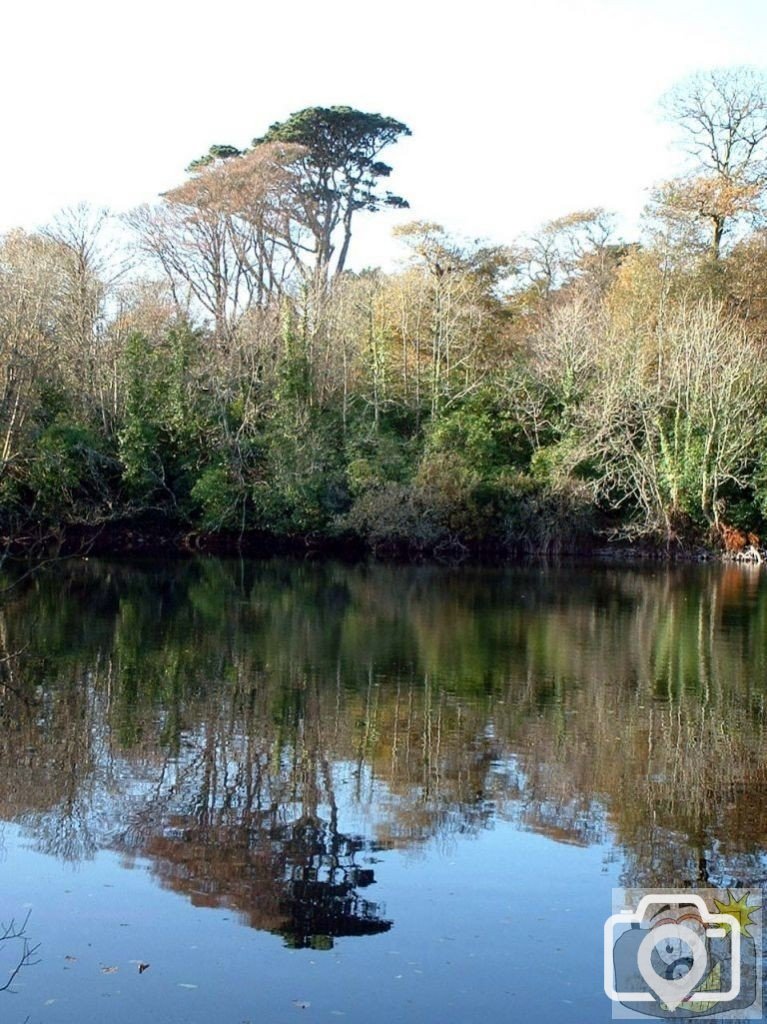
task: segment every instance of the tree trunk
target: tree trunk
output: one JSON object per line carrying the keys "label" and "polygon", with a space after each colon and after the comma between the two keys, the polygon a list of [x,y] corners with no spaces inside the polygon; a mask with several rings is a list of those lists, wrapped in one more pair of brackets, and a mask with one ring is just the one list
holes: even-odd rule
{"label": "tree trunk", "polygon": [[712,257],[715,261],[719,260],[721,253],[721,248],[725,227],[725,217],[720,215],[716,215],[712,217],[713,223],[713,232],[711,248]]}

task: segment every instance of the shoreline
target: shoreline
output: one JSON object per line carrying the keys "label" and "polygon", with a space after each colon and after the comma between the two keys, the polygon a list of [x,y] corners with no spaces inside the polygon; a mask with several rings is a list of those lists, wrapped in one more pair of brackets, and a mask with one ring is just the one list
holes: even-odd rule
{"label": "shoreline", "polygon": [[281,536],[262,531],[228,532],[203,532],[185,529],[166,522],[137,522],[133,520],[121,520],[99,525],[68,525],[0,539],[5,558],[25,560],[47,560],[62,557],[150,557],[185,558],[199,555],[255,558],[286,557],[331,558],[354,562],[370,559],[385,563],[482,564],[503,562],[512,565],[537,561],[580,560],[611,562],[674,564],[711,563],[759,566],[767,559],[767,551],[751,547],[736,551],[727,551],[702,545],[670,547],[645,543],[600,542],[575,548],[544,551],[516,549],[499,541],[470,544],[458,541],[423,550],[405,544],[373,547],[354,535],[334,536],[323,535]]}

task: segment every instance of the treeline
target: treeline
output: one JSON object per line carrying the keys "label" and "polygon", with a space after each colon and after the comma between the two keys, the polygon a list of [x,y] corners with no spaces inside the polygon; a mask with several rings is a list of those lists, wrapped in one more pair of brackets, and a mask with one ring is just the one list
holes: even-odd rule
{"label": "treeline", "polygon": [[53,528],[142,521],[192,534],[355,540],[380,550],[436,552],[491,547],[515,552],[577,550],[607,537],[664,545],[757,545],[767,512],[767,377],[762,349],[767,317],[767,232],[765,228],[767,91],[756,73],[741,69],[695,77],[666,102],[696,161],[689,174],[653,190],[640,243],[618,239],[610,215],[598,208],[562,217],[506,247],[456,240],[440,226],[416,221],[398,230],[405,259],[397,272],[347,270],[352,231],[362,213],[408,204],[380,186],[392,171],[379,153],[410,131],[399,121],[346,108],[309,108],[272,127],[247,149],[218,145],[190,165],[187,181],[121,221],[131,236],[118,253],[113,218],[80,207],[39,233],[10,232],[0,242],[0,522],[7,539],[40,535]]}

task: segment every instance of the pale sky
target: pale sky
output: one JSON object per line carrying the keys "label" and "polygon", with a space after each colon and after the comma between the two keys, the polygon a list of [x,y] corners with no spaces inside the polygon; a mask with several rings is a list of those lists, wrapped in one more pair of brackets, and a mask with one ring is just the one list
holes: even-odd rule
{"label": "pale sky", "polygon": [[4,5],[0,57],[4,158],[0,166],[0,229],[41,226],[63,207],[84,200],[120,211],[152,198],[183,178],[183,167],[214,142],[243,146],[273,122],[304,106],[345,104],[395,117],[411,125],[414,135],[385,153],[395,170],[389,185],[412,203],[408,214],[378,214],[357,227],[351,265],[389,261],[396,250],[389,237],[392,224],[412,218],[435,220],[460,234],[505,242],[551,217],[598,204],[619,212],[630,235],[651,183],[672,173],[680,158],[671,147],[671,129],[660,122],[656,101],[676,80],[698,69],[767,62],[767,4],[762,0],[480,0],[459,4],[393,0],[378,5],[352,0],[296,0],[267,4],[234,0],[134,0],[130,5],[91,0],[32,0]]}

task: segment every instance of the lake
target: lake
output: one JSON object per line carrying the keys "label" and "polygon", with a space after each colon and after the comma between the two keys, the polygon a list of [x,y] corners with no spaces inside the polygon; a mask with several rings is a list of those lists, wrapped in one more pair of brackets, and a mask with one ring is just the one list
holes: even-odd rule
{"label": "lake", "polygon": [[[0,919],[23,924],[37,954],[0,996],[0,1020],[14,1024],[312,1022],[602,1022],[612,1018],[602,987],[602,930],[615,886],[757,886],[765,879],[767,578],[757,569],[728,566],[456,568],[201,559],[137,564],[91,560],[68,561],[19,580],[0,605]],[[19,951],[19,940],[0,945],[0,985]]]}

